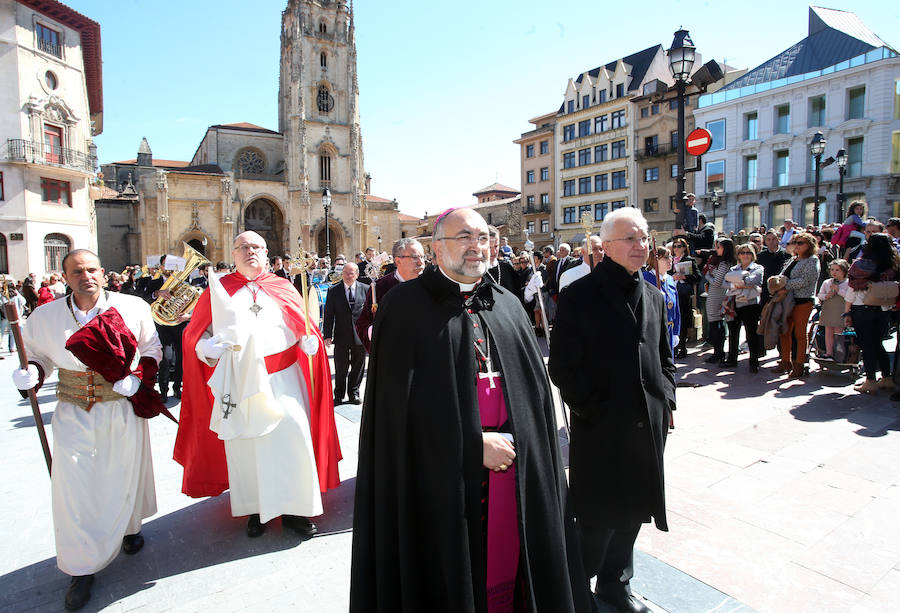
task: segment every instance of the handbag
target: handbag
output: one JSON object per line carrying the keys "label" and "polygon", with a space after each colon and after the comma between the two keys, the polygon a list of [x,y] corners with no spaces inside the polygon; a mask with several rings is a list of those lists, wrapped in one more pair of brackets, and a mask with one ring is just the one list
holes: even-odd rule
{"label": "handbag", "polygon": [[870,283],[863,299],[864,304],[868,306],[892,306],[897,302],[898,294],[900,291],[900,287],[896,281],[881,281]]}

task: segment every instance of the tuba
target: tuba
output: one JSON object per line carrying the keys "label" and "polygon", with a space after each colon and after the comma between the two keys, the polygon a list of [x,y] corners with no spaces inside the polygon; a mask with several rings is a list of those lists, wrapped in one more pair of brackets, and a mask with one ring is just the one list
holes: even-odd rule
{"label": "tuba", "polygon": [[201,290],[191,285],[188,279],[190,274],[197,268],[205,263],[209,264],[205,257],[191,247],[187,243],[183,243],[184,251],[182,256],[185,261],[184,269],[180,271],[174,271],[158,291],[168,291],[172,296],[168,299],[159,296],[151,305],[151,313],[154,320],[160,325],[169,326],[177,325],[181,316],[192,311],[201,294]]}

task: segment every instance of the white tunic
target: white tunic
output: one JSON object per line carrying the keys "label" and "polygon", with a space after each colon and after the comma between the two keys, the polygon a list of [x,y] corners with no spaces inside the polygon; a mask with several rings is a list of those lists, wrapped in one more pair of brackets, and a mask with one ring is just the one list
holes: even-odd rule
{"label": "white tunic", "polygon": [[[52,507],[58,566],[64,573],[74,576],[93,574],[107,566],[118,555],[124,535],[139,533],[142,520],[156,513],[156,499],[147,420],[136,416],[129,401],[124,399],[98,403],[88,412],[69,402],[58,402],[52,418],[53,446],[53,463],[51,479]],[[48,377],[55,368],[84,372],[88,368],[63,346],[79,327],[67,299],[58,299],[36,309],[23,325],[23,336],[30,360],[39,363]],[[107,299],[102,293],[95,308],[87,313],[77,312],[82,325],[112,305],[116,308],[137,340],[138,348],[133,367],[141,357],[161,358],[161,345],[147,304],[139,298],[112,292]]]}
{"label": "white tunic", "polygon": [[[311,435],[305,377],[296,363],[279,372],[269,375],[256,364],[248,364],[246,352],[251,349],[257,361],[296,345],[298,340],[285,323],[280,305],[257,287],[256,283],[249,283],[228,299],[228,310],[235,321],[229,322],[228,328],[239,336],[230,339],[229,331],[218,328],[215,320],[211,325],[211,332],[223,334],[228,341],[239,343],[243,349],[237,355],[223,354],[208,382],[215,398],[210,425],[224,442],[228,472],[232,513],[235,517],[258,513],[263,523],[282,514],[316,516],[323,512]],[[239,415],[223,420],[221,398],[229,392],[237,403],[242,396],[255,398],[253,402],[235,408],[242,418],[240,431],[236,431],[230,421]],[[252,395],[245,391],[255,387],[247,378],[249,372],[269,379],[257,383],[256,388],[261,394]],[[255,316],[250,308],[253,304],[253,291],[260,309]],[[232,360],[233,372],[227,378],[222,374]],[[209,362],[198,352],[199,359]],[[226,381],[229,389],[222,389]]]}

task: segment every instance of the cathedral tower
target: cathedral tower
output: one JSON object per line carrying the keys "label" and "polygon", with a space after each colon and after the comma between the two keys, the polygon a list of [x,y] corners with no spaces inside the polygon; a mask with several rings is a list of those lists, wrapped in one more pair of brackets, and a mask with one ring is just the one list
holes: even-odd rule
{"label": "cathedral tower", "polygon": [[346,0],[289,0],[282,19],[279,97],[279,130],[284,136],[285,169],[288,192],[288,225],[302,236],[305,249],[324,255],[326,251],[325,215],[321,193],[327,188],[330,192],[329,231],[331,256],[344,252],[348,257],[364,248],[366,213],[363,155],[358,102],[359,97],[352,1],[348,7]]}

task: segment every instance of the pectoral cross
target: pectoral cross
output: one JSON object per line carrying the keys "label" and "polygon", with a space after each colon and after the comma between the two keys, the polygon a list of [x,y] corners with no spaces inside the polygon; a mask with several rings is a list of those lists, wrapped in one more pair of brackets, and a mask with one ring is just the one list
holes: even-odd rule
{"label": "pectoral cross", "polygon": [[489,389],[495,389],[495,383],[494,379],[501,376],[501,373],[492,370],[490,360],[487,360],[485,364],[488,372],[479,372],[477,376],[481,379],[489,379]]}
{"label": "pectoral cross", "polygon": [[222,405],[223,419],[228,419],[230,415],[233,411],[233,408],[237,406],[236,403],[231,402],[231,394],[225,394],[222,399]]}
{"label": "pectoral cross", "polygon": [[259,304],[254,301],[254,302],[249,309],[253,313],[255,317],[258,317],[258,313],[262,310],[262,308]]}

